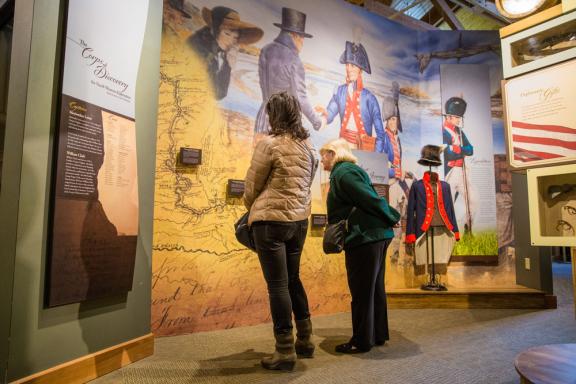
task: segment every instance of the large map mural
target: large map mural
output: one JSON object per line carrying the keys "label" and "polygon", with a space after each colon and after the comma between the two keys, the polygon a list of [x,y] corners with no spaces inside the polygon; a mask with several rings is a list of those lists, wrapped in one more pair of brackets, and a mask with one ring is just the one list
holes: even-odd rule
{"label": "large map mural", "polygon": [[[468,100],[465,131],[476,150],[467,161],[472,169],[482,169],[482,179],[471,171],[469,185],[486,209],[477,209],[469,241],[465,235],[453,254],[495,255],[491,266],[470,266],[460,261],[450,265],[442,281],[452,288],[514,286],[513,260],[506,246],[511,244],[510,217],[504,213],[511,194],[504,186],[507,174],[499,167],[505,152],[499,85],[501,77],[497,34],[492,32],[417,32],[342,1],[190,0],[166,0],[164,4],[157,153],[153,269],[152,329],[159,336],[255,324],[270,321],[266,287],[256,255],[236,242],[232,224],[246,211],[240,199],[226,197],[227,179],[244,179],[255,142],[266,132],[266,118],[259,113],[267,89],[283,87],[299,96],[304,115],[303,120],[316,147],[343,134],[343,118],[339,112],[345,90],[370,92],[374,101],[364,131],[376,141],[367,145],[390,170],[390,199],[400,210],[406,202],[406,189],[427,170],[417,164],[422,145],[443,143],[443,112],[448,94]],[[350,310],[343,255],[325,255],[321,250],[321,234],[310,230],[302,256],[301,277],[307,290],[313,315]],[[387,258],[387,289],[418,287],[426,276],[415,276],[411,258],[405,253],[401,228]],[[325,193],[329,174],[319,171],[313,185],[313,213],[325,213]],[[183,166],[177,158],[181,147],[202,149],[202,165],[195,167]],[[285,57],[265,47],[275,41],[293,52]],[[481,88],[486,100],[476,103],[475,84]],[[382,148],[383,135],[400,145]],[[485,118],[483,125],[474,124],[476,114]],[[455,197],[461,211],[464,197]],[[349,66],[353,56],[358,70]],[[441,177],[445,177],[445,169],[438,168]],[[451,88],[444,84],[463,84]],[[496,210],[496,199],[502,205]]]}

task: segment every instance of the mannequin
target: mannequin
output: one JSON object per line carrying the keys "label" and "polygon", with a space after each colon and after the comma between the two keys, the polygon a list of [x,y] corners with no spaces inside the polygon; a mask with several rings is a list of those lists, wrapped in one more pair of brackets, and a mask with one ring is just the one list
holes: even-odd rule
{"label": "mannequin", "polygon": [[411,187],[408,200],[407,215],[406,246],[407,253],[414,255],[415,263],[415,274],[420,275],[424,274],[428,271],[430,275],[429,283],[420,287],[425,290],[441,291],[447,288],[436,280],[436,274],[445,274],[455,241],[459,240],[459,233],[455,216],[450,185],[438,178],[438,174],[432,171],[432,167],[436,167],[442,164],[440,159],[441,147],[433,145],[427,145],[422,148],[421,157],[418,163],[429,168],[422,179],[414,183]]}

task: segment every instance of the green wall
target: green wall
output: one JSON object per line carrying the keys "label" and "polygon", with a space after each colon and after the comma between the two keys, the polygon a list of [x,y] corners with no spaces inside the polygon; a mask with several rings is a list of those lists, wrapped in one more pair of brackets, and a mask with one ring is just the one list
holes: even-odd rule
{"label": "green wall", "polygon": [[1,189],[2,171],[2,163],[4,144],[6,118],[7,94],[10,62],[11,41],[12,31],[10,26],[6,25],[0,29],[0,187]]}
{"label": "green wall", "polygon": [[[9,128],[17,132],[7,139],[6,146],[15,148],[5,157],[11,158],[6,183],[10,183],[6,196],[2,193],[1,209],[3,225],[5,208],[12,230],[0,234],[0,240],[7,239],[12,245],[12,256],[6,251],[7,259],[13,259],[14,270],[9,352],[8,357],[8,380],[13,380],[146,334],[150,333],[151,255],[155,159],[149,153],[155,153],[156,125],[162,9],[162,0],[150,0],[148,20],[136,91],[136,108],[140,213],[140,231],[132,291],[125,297],[47,309],[43,308],[47,223],[52,137],[54,127],[58,37],[62,0],[23,0],[18,3],[14,20],[26,24],[25,13],[19,14],[19,9],[28,5],[28,23],[33,10],[30,39],[14,30],[14,47],[24,52],[29,43],[29,66],[24,60],[13,67],[10,86],[22,86],[21,79],[28,79],[25,98],[15,98],[14,103],[21,103],[9,110]],[[0,302],[3,310],[8,299],[3,297]],[[2,319],[0,324],[4,332],[6,320]]]}
{"label": "green wall", "polygon": [[24,0],[16,3],[16,11],[18,17],[14,19],[14,29],[13,33],[19,37],[17,48],[12,50],[11,59],[11,76],[8,94],[7,113],[4,154],[2,167],[2,178],[3,184],[0,190],[0,332],[0,382],[5,382],[7,372],[11,315],[12,311],[12,289],[17,232],[21,162],[28,78],[27,73],[30,51],[30,38],[32,26],[33,2]]}

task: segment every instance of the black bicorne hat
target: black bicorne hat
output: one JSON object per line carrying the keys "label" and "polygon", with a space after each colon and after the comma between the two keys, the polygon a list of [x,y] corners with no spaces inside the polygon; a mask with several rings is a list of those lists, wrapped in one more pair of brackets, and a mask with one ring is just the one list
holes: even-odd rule
{"label": "black bicorne hat", "polygon": [[355,65],[362,69],[365,72],[369,74],[371,73],[371,69],[367,53],[365,49],[362,44],[346,41],[345,49],[340,57],[339,62],[342,64],[350,63]]}

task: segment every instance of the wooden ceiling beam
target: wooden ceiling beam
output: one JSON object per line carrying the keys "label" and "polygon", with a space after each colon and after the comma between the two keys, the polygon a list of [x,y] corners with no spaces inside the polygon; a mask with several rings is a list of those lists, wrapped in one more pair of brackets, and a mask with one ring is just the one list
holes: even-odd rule
{"label": "wooden ceiling beam", "polygon": [[392,17],[394,14],[394,21],[407,26],[414,29],[421,30],[436,30],[439,29],[427,23],[403,14],[398,14],[398,11],[384,4],[380,1],[374,0],[364,0],[364,7],[368,10],[372,12],[388,18]]}
{"label": "wooden ceiling beam", "polygon": [[454,30],[463,30],[465,29],[461,22],[459,21],[454,12],[450,7],[445,0],[431,0],[434,5],[441,11],[447,24]]}
{"label": "wooden ceiling beam", "polygon": [[490,18],[498,22],[503,25],[508,25],[512,23],[512,21],[487,7],[478,0],[449,0],[452,2],[461,6],[478,15]]}
{"label": "wooden ceiling beam", "polygon": [[429,12],[424,15],[421,19],[422,21],[426,21],[428,23],[437,27],[443,20],[443,16],[441,12],[435,6],[431,8]]}

